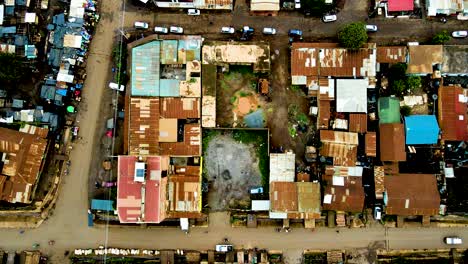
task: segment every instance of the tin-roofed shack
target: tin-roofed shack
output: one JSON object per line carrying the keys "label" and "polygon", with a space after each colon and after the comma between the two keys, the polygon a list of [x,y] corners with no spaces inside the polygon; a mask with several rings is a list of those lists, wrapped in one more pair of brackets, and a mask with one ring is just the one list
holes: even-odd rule
{"label": "tin-roofed shack", "polygon": [[406,46],[380,46],[378,47],[377,48],[377,63],[400,63],[398,62],[405,63],[406,61],[407,50]]}
{"label": "tin-roofed shack", "polygon": [[464,89],[460,86],[443,86],[438,89],[439,100],[438,101],[438,121],[441,131],[442,131],[441,136],[443,140],[453,140],[468,141],[468,131],[467,98],[464,94]]}
{"label": "tin-roofed shack", "polygon": [[364,207],[364,190],[362,184],[362,176],[355,176],[360,174],[350,173],[356,170],[343,170],[338,167],[327,166],[324,174],[322,180],[327,182],[324,192],[323,206],[323,210],[340,211],[357,213],[362,211]]}
{"label": "tin-roofed shack", "polygon": [[415,46],[409,46],[409,58],[407,70],[407,74],[414,74],[418,75],[433,74],[433,66],[436,64],[441,64],[443,61],[443,45],[417,45]]}
{"label": "tin-roofed shack", "polygon": [[0,199],[12,203],[30,203],[31,194],[39,178],[43,166],[44,156],[47,146],[46,136],[49,130],[28,125],[21,129],[21,131],[17,131],[0,127],[0,153],[2,157],[1,161],[0,184]]}
{"label": "tin-roofed shack", "polygon": [[405,142],[405,137],[404,124],[393,123],[391,124],[379,124],[380,135],[379,140],[380,153],[380,157],[381,161],[406,161]]}
{"label": "tin-roofed shack", "polygon": [[336,131],[326,130],[320,130],[320,139],[322,143],[322,147],[320,150],[320,155],[327,157],[333,157],[333,165],[348,166],[354,166],[356,162],[357,158],[358,134],[356,133]]}

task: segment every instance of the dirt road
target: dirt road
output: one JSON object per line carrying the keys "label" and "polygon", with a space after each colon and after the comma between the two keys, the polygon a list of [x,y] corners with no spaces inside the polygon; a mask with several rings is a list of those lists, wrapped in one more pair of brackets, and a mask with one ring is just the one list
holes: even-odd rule
{"label": "dirt road", "polygon": [[[284,250],[290,263],[297,263],[301,250],[307,248],[326,249],[366,247],[376,241],[388,241],[387,245],[392,249],[407,248],[428,248],[445,247],[442,241],[443,236],[456,234],[468,240],[468,229],[464,228],[441,229],[435,228],[421,228],[391,229],[386,232],[383,228],[347,229],[337,233],[332,229],[320,228],[314,232],[295,229],[290,233],[276,233],[273,228],[246,229],[242,228],[231,228],[226,214],[222,213],[210,216],[210,225],[208,229],[196,228],[186,235],[178,229],[106,228],[87,228],[88,188],[89,165],[97,158],[92,155],[94,146],[99,143],[102,123],[101,106],[109,104],[109,91],[105,90],[110,66],[110,57],[115,31],[119,26],[121,17],[120,7],[112,0],[102,0],[103,15],[91,46],[91,53],[88,60],[88,73],[83,96],[83,102],[78,119],[81,127],[80,132],[83,138],[82,143],[76,145],[71,157],[73,161],[70,174],[64,181],[54,213],[40,228],[20,234],[18,230],[0,230],[0,248],[8,250],[20,250],[31,249],[32,243],[40,243],[43,251],[51,257],[52,263],[67,263],[63,256],[64,251],[76,248],[88,248],[104,245],[133,248],[173,248],[202,249],[211,248],[227,235],[236,247],[254,247]],[[314,23],[321,26],[310,27],[309,36],[316,33],[320,36],[333,34],[326,32],[340,24],[323,26],[314,19],[304,21],[298,18],[293,19],[291,23],[283,23],[280,17],[266,19],[240,15],[234,18],[230,15],[211,17],[200,16],[196,18],[171,14],[141,14],[130,12],[125,14],[125,25],[130,26],[136,19],[151,21],[154,26],[154,19],[160,24],[180,24],[187,27],[189,33],[205,33],[214,34],[219,30],[215,26],[209,27],[209,21],[216,21],[215,25],[231,23],[238,26],[244,17],[246,22],[259,27],[273,24],[282,30],[283,35],[287,27],[307,27]],[[433,31],[432,26],[415,26],[407,29],[410,33],[418,30]],[[46,244],[51,238],[57,242],[53,247]],[[400,29],[406,28],[406,24],[396,25],[391,26]],[[191,27],[196,23],[197,29]],[[449,27],[449,23],[443,27]]]}

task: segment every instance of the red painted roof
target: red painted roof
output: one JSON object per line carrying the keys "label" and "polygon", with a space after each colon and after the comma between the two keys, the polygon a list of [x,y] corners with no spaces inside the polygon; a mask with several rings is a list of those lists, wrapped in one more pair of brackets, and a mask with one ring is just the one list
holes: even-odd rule
{"label": "red painted roof", "polygon": [[388,11],[392,12],[393,11],[412,11],[414,8],[414,0],[388,0]]}
{"label": "red painted roof", "polygon": [[438,110],[439,112],[438,119],[439,125],[442,131],[442,139],[447,140],[457,140],[464,141],[468,140],[468,125],[467,104],[460,101],[459,97],[463,97],[464,95],[462,87],[458,86],[445,86],[439,88],[439,98],[438,102],[439,106]]}
{"label": "red painted roof", "polygon": [[[155,156],[146,157],[146,167],[145,184],[134,181],[135,164],[137,161],[137,156],[119,156],[118,161],[118,176],[117,207],[119,219],[121,223],[159,223],[163,220],[160,213],[160,193],[161,157]],[[144,212],[142,212],[142,188],[145,188],[144,207]]]}

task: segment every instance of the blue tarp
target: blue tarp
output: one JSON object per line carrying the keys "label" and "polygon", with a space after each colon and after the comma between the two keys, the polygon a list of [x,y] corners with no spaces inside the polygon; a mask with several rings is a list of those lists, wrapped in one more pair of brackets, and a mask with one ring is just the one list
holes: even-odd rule
{"label": "blue tarp", "polygon": [[62,14],[60,14],[53,16],[53,24],[58,25],[65,25],[65,16],[62,12]]}
{"label": "blue tarp", "polygon": [[91,204],[91,209],[94,210],[109,211],[113,211],[114,209],[113,207],[114,201],[110,200],[106,200],[92,199]]}
{"label": "blue tarp", "polygon": [[428,144],[436,144],[438,141],[439,131],[439,127],[435,115],[413,115],[405,117],[406,143],[407,145]]}
{"label": "blue tarp", "polygon": [[27,36],[21,35],[16,35],[15,38],[14,45],[17,46],[21,46],[26,45],[28,44],[28,40]]}
{"label": "blue tarp", "polygon": [[48,24],[46,28],[48,31],[53,31],[55,29],[55,25],[53,24]]}
{"label": "blue tarp", "polygon": [[24,0],[16,0],[15,3],[17,5],[22,6],[26,6],[26,2],[28,1]]}
{"label": "blue tarp", "polygon": [[42,98],[51,100],[54,99],[55,95],[55,86],[42,85],[41,90],[40,97]]}
{"label": "blue tarp", "polygon": [[44,112],[42,116],[42,118],[41,122],[48,123],[50,122],[51,114],[50,112]]}
{"label": "blue tarp", "polygon": [[24,101],[23,100],[13,99],[12,106],[14,108],[23,108]]}
{"label": "blue tarp", "polygon": [[15,7],[13,6],[6,6],[5,9],[5,15],[14,15]]}
{"label": "blue tarp", "polygon": [[263,128],[265,125],[264,117],[262,109],[258,109],[258,110],[245,116],[244,118],[244,122],[248,128]]}
{"label": "blue tarp", "polygon": [[3,35],[10,34],[16,34],[16,26],[2,27],[0,25],[0,37],[3,37]]}
{"label": "blue tarp", "polygon": [[33,59],[37,57],[37,54],[35,45],[25,45],[25,56],[29,59]]}
{"label": "blue tarp", "polygon": [[56,94],[58,94],[62,96],[66,96],[67,94],[67,90],[65,89],[57,89],[56,92]]}
{"label": "blue tarp", "polygon": [[48,54],[48,64],[54,67],[58,68],[60,65],[62,53],[62,51],[58,49],[52,48]]}

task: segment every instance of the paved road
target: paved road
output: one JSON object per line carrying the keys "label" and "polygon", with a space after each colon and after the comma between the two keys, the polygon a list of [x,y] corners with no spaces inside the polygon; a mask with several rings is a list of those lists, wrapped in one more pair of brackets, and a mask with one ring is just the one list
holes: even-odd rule
{"label": "paved road", "polygon": [[[334,230],[320,228],[314,232],[296,229],[289,233],[277,233],[271,228],[247,229],[230,227],[227,215],[222,213],[210,216],[210,225],[209,229],[195,228],[188,236],[176,229],[106,228],[88,228],[86,212],[88,207],[88,176],[90,165],[93,159],[92,155],[95,144],[99,144],[100,106],[110,102],[101,102],[105,90],[110,64],[110,57],[115,30],[119,27],[122,16],[120,9],[112,0],[103,0],[102,19],[92,43],[88,64],[88,75],[83,96],[83,104],[78,118],[81,127],[80,131],[85,143],[76,145],[71,157],[73,161],[70,174],[64,181],[54,213],[40,228],[19,234],[18,230],[0,230],[0,248],[11,250],[30,249],[33,243],[40,243],[44,252],[52,256],[52,263],[66,263],[63,257],[63,252],[68,249],[94,247],[106,243],[110,246],[122,247],[173,248],[204,249],[211,248],[225,236],[229,237],[236,247],[254,247],[284,250],[289,258],[289,263],[298,263],[297,259],[302,249],[325,249],[366,247],[377,242],[387,241],[390,249],[428,248],[445,247],[442,242],[442,236],[458,234],[468,241],[468,229],[464,228],[441,229],[437,228],[421,228],[391,229],[386,232],[384,228],[346,229],[337,234]],[[331,36],[339,23],[323,25],[316,19],[305,19],[298,17],[292,17],[290,22],[284,24],[284,17],[262,18],[240,15],[235,11],[236,17],[230,15],[211,17],[205,16],[195,17],[179,16],[172,14],[141,14],[128,11],[125,15],[125,25],[131,25],[135,19],[142,19],[161,24],[177,23],[186,27],[188,33],[207,33],[214,36],[218,29],[215,25],[222,24],[240,25],[246,23],[260,27],[270,25],[278,27],[283,35],[289,27],[309,28],[308,36]],[[423,22],[409,27],[409,22],[392,22],[382,27],[383,34],[399,35],[403,32],[416,35],[420,32],[425,34],[441,27],[450,28],[450,23],[442,25]],[[48,239],[54,239],[57,243],[53,246],[47,245]],[[457,22],[456,28],[463,27]],[[209,21],[214,21],[211,27]]]}

